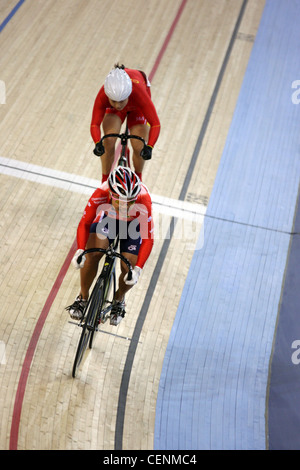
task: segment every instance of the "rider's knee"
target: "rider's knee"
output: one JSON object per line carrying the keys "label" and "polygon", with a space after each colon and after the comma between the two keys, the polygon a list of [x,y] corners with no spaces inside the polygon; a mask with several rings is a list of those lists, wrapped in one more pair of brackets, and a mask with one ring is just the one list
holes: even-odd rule
{"label": "rider's knee", "polygon": [[108,137],[104,140],[103,144],[104,142],[105,151],[109,153],[114,152],[115,150],[116,140],[117,139],[112,137]]}

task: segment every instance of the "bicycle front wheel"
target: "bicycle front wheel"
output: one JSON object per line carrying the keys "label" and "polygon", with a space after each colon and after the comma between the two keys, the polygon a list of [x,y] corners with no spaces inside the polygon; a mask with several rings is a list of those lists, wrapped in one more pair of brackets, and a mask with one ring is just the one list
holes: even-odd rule
{"label": "bicycle front wheel", "polygon": [[93,341],[95,333],[96,332],[99,325],[101,312],[104,301],[103,281],[98,288],[96,292],[97,298],[97,303],[95,308],[94,321],[94,327],[91,331],[91,333],[89,339],[89,347],[91,350],[93,343]]}
{"label": "bicycle front wheel", "polygon": [[84,313],[85,318],[84,322],[82,326],[82,330],[80,338],[78,344],[73,366],[72,372],[72,376],[75,378],[78,368],[82,361],[83,357],[88,345],[91,349],[92,345],[92,339],[95,329],[97,326],[97,314],[100,306],[102,302],[101,297],[102,299],[102,289],[99,293],[99,288],[98,283],[96,283],[85,310]]}

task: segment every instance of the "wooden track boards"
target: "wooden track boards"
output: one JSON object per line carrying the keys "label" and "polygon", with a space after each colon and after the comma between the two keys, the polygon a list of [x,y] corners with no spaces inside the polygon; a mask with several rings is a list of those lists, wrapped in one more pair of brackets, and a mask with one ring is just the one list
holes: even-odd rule
{"label": "wooden track boards", "polygon": [[[174,236],[168,246],[139,337],[131,367],[125,406],[123,429],[115,429],[125,364],[130,342],[122,337],[132,338],[147,290],[153,281],[168,225],[165,217],[157,212],[157,241],[140,282],[127,297],[127,316],[118,328],[104,327],[119,336],[100,334],[76,381],[71,378],[71,369],[79,332],[68,320],[64,307],[72,302],[78,291],[78,273],[70,267],[53,297],[53,302],[38,336],[35,329],[52,288],[74,241],[77,225],[89,195],[54,186],[43,184],[40,175],[32,174],[30,181],[15,171],[16,161],[88,178],[100,178],[100,163],[93,155],[89,127],[94,99],[106,75],[115,62],[120,61],[133,68],[140,68],[150,74],[181,3],[177,0],[151,1],[115,0],[111,1],[53,0],[26,0],[1,33],[0,78],[6,85],[6,104],[0,104],[0,156],[12,160],[12,168],[9,174],[1,165],[1,210],[0,233],[2,242],[0,283],[1,287],[1,343],[6,351],[0,367],[1,392],[0,399],[1,421],[0,449],[9,449],[11,437],[18,449],[114,449],[116,438],[121,439],[123,449],[152,449],[157,391],[164,353],[196,241]],[[156,70],[152,82],[152,96],[161,120],[162,130],[151,161],[146,164],[143,178],[152,194],[178,200],[243,1],[234,0],[188,0]],[[244,73],[264,5],[264,0],[252,0],[246,7],[216,99],[186,193],[186,201],[205,206],[209,198]],[[29,367],[27,382],[23,384],[24,398],[19,408],[20,418],[19,428],[15,405],[20,397],[16,396],[23,368]],[[0,21],[7,17],[12,7],[7,0],[0,10]],[[29,350],[33,338],[37,340],[36,348]]]}

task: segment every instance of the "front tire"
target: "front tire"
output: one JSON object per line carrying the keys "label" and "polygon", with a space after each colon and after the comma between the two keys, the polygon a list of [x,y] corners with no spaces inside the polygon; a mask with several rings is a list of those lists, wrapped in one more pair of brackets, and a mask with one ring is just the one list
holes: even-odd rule
{"label": "front tire", "polygon": [[85,318],[84,323],[82,326],[82,330],[77,349],[73,365],[72,374],[74,379],[79,366],[82,361],[83,357],[88,345],[91,349],[93,335],[96,327],[97,315],[101,298],[103,295],[101,291],[99,296],[99,287],[96,283],[85,310],[84,313]]}

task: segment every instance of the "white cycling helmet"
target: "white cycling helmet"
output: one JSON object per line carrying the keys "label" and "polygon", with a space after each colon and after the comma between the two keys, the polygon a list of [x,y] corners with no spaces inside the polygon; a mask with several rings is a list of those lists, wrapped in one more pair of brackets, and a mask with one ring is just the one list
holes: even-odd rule
{"label": "white cycling helmet", "polygon": [[108,75],[105,80],[104,87],[105,93],[111,100],[119,102],[124,100],[129,97],[132,91],[132,82],[129,76],[124,69],[118,68],[114,68]]}
{"label": "white cycling helmet", "polygon": [[139,177],[130,168],[126,167],[119,166],[110,173],[108,180],[108,184],[111,193],[113,197],[122,198],[129,200],[135,200],[140,192],[141,190],[141,183]]}

